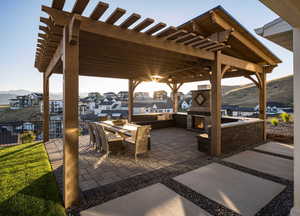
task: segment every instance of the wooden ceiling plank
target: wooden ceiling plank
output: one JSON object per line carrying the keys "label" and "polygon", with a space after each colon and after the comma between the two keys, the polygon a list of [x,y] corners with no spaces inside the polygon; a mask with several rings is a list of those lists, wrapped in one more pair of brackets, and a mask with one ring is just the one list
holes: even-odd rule
{"label": "wooden ceiling plank", "polygon": [[116,21],[117,22],[126,12],[127,11],[121,8],[116,8],[113,12],[107,19],[105,22],[105,23],[113,25]]}
{"label": "wooden ceiling plank", "polygon": [[100,1],[94,9],[90,16],[91,19],[95,20],[99,20],[101,17],[109,7],[109,4],[105,3]]}
{"label": "wooden ceiling plank", "polygon": [[159,38],[164,37],[177,31],[177,28],[172,26],[169,27],[163,30],[156,35],[155,36]]}
{"label": "wooden ceiling plank", "polygon": [[138,20],[141,18],[141,15],[134,13],[130,15],[125,21],[120,24],[120,27],[126,29],[136,22]]}
{"label": "wooden ceiling plank", "polygon": [[62,10],[64,6],[65,2],[65,0],[53,0],[52,3],[51,7],[58,10]]}
{"label": "wooden ceiling plank", "polygon": [[151,35],[160,30],[164,28],[165,26],[166,28],[166,24],[161,22],[157,24],[152,27],[145,32],[145,34],[150,35]]}
{"label": "wooden ceiling plank", "polygon": [[76,1],[71,12],[71,13],[75,13],[81,15],[87,6],[89,2],[89,0],[76,0]]}
{"label": "wooden ceiling plank", "polygon": [[143,20],[143,21],[133,28],[134,31],[139,32],[141,31],[150,25],[154,22],[154,20],[150,18],[147,18]]}

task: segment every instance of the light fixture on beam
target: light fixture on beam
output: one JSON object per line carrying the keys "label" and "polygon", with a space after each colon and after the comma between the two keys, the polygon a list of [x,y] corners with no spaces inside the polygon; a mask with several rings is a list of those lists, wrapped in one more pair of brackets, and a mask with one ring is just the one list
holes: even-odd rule
{"label": "light fixture on beam", "polygon": [[151,79],[153,82],[157,82],[164,77],[157,75],[153,75],[152,74]]}

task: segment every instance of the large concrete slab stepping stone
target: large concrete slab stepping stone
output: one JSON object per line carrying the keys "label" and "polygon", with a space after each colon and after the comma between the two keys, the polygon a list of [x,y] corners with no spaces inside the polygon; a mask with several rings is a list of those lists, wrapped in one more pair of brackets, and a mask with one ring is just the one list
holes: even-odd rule
{"label": "large concrete slab stepping stone", "polygon": [[279,157],[253,151],[245,151],[223,160],[226,161],[233,163],[252,169],[265,173],[275,176],[290,180],[293,180],[293,161],[288,159],[281,158]]}
{"label": "large concrete slab stepping stone", "polygon": [[81,212],[81,216],[164,216],[168,215],[177,216],[209,216],[209,214],[199,207],[193,203],[179,195],[175,192],[163,185],[158,183],[154,185],[150,186],[120,197],[105,203]]}
{"label": "large concrete slab stepping stone", "polygon": [[277,183],[254,176],[216,163],[211,164],[178,176],[173,179],[185,185],[193,190],[222,205],[244,216],[252,216],[267,204],[286,187],[285,186]]}
{"label": "large concrete slab stepping stone", "polygon": [[255,148],[255,149],[259,150],[276,154],[281,155],[292,157],[293,157],[294,149],[295,148],[291,145],[284,144],[282,143],[274,142],[270,142],[265,144],[264,144]]}

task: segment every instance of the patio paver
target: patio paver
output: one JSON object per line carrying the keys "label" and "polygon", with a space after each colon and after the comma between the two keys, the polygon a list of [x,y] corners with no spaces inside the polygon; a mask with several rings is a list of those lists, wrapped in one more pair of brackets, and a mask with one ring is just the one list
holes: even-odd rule
{"label": "patio paver", "polygon": [[267,143],[262,145],[255,148],[255,149],[271,153],[285,156],[292,157],[293,157],[294,150],[294,146],[281,143],[275,142],[269,142]]}
{"label": "patio paver", "polygon": [[293,180],[293,161],[288,159],[281,158],[279,157],[266,154],[253,151],[245,151],[223,160],[229,162],[239,165],[265,173],[275,176],[277,176],[284,179]]}
{"label": "patio paver", "polygon": [[[189,160],[193,159],[193,158],[206,157],[204,153],[197,151],[197,146],[196,133],[180,128],[163,128],[165,129],[151,130],[151,150],[146,156],[141,156],[137,163],[136,163],[132,153],[128,153],[116,155],[111,154],[109,158],[107,158],[100,153],[95,151],[89,144],[89,136],[80,136],[79,141],[79,170],[80,174],[79,179],[80,189],[84,191],[101,186],[126,179],[138,175],[143,174]],[[54,139],[46,143],[46,147],[52,167],[55,170],[61,167],[63,163],[63,143],[62,139]],[[62,169],[58,174],[57,179],[62,173]]]}
{"label": "patio paver", "polygon": [[175,216],[207,216],[211,214],[209,214],[199,207],[170,189],[163,185],[159,183],[139,190],[123,196],[81,212],[81,216],[112,216],[116,215],[131,216],[135,215],[154,216],[170,215]]}
{"label": "patio paver", "polygon": [[285,186],[277,183],[254,176],[222,165],[215,163],[211,164],[175,177],[174,180],[179,182],[184,185],[218,203],[219,203],[236,212],[243,215],[253,215],[256,213],[268,203],[285,188]]}

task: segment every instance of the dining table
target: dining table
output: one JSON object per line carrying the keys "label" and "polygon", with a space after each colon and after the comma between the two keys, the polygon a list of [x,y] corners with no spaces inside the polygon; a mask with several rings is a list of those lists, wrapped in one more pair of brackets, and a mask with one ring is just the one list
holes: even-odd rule
{"label": "dining table", "polygon": [[[140,125],[132,123],[116,124],[115,124],[113,120],[107,120],[105,121],[96,122],[94,123],[99,124],[104,127],[104,129],[110,132],[116,133],[124,138],[129,137],[134,137],[136,134],[138,127],[140,127]],[[150,136],[149,138],[148,147],[149,151],[151,149],[151,145]]]}
{"label": "dining table", "polygon": [[104,127],[105,130],[115,133],[119,134],[121,136],[126,137],[130,137],[134,136],[136,132],[139,125],[131,123],[126,123],[122,125],[120,124],[116,124],[111,120],[107,120],[105,121],[97,122],[97,124],[99,124]]}

